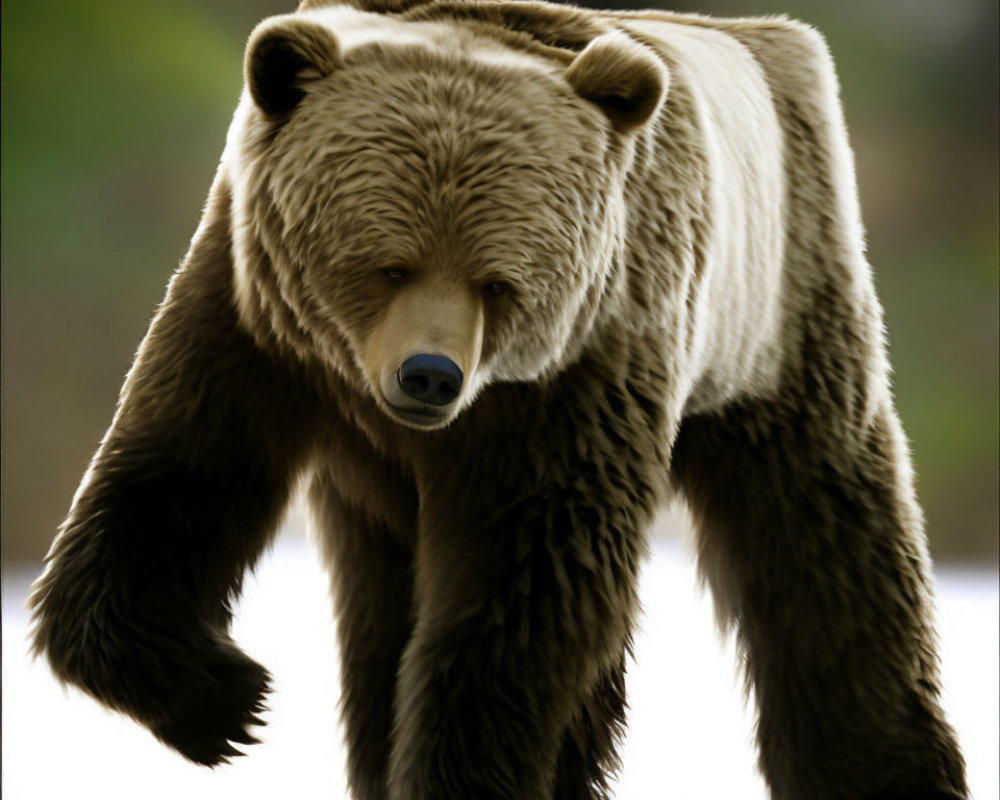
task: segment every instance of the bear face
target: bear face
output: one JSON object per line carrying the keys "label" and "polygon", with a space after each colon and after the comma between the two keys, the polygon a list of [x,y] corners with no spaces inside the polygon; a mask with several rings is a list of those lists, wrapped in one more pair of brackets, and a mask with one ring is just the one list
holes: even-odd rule
{"label": "bear face", "polygon": [[625,229],[623,194],[632,138],[662,102],[667,77],[659,61],[621,34],[599,37],[579,55],[542,47],[526,52],[471,29],[431,22],[401,22],[343,7],[268,19],[251,37],[246,62],[248,91],[240,102],[223,159],[233,172],[234,257],[241,317],[259,339],[276,338],[299,353],[326,363],[399,422],[424,429],[445,426],[490,382],[535,380],[554,373],[577,356],[619,274]]}

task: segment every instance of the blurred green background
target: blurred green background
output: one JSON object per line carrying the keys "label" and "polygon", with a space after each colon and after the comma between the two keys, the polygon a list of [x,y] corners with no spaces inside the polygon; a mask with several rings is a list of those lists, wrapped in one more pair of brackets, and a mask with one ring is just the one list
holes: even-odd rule
{"label": "blurred green background", "polygon": [[[166,283],[193,233],[241,86],[242,48],[247,35],[260,17],[293,10],[294,4],[253,0],[48,0],[6,0],[2,7],[2,538],[2,560],[39,559],[48,545],[93,451],[110,420],[119,386]],[[932,548],[937,556],[996,560],[998,521],[998,122],[997,3],[993,0],[777,0],[674,3],[673,9],[732,15],[786,13],[813,23],[824,32],[837,59],[857,163],[872,264],[887,316],[898,404],[913,446]]]}

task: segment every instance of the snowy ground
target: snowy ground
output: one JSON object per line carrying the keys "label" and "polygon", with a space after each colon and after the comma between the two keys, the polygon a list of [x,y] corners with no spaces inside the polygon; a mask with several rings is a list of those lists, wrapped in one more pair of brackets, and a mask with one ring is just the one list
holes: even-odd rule
{"label": "snowy ground", "polygon": [[[250,749],[251,756],[213,771],[193,766],[156,742],[142,727],[106,711],[77,691],[60,689],[43,663],[31,663],[24,652],[28,622],[22,605],[37,568],[3,573],[3,797],[7,800],[45,800],[69,797],[100,797],[106,800],[220,798],[306,800],[347,798],[343,748],[336,725],[337,663],[326,584],[315,550],[301,534],[286,531],[249,581],[238,612],[235,636],[248,652],[272,670],[276,683],[263,744]],[[755,769],[751,743],[752,715],[744,708],[731,645],[719,643],[709,600],[698,591],[692,562],[677,540],[659,540],[644,571],[642,591],[645,615],[629,675],[630,721],[617,800],[763,800],[767,794]],[[937,573],[946,709],[962,740],[975,799],[996,800],[1000,795],[998,772],[998,648],[998,587],[994,570],[944,566]]]}

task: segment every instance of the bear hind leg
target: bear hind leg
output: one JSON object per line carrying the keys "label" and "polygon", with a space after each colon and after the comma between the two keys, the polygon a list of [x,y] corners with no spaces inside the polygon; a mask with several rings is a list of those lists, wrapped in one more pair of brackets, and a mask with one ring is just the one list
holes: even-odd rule
{"label": "bear hind leg", "polygon": [[684,422],[674,448],[673,475],[686,495],[698,524],[699,559],[725,621],[733,624],[746,655],[746,672],[757,698],[760,766],[775,798],[963,797],[966,793],[961,753],[938,704],[939,682],[932,621],[930,580],[901,430],[891,405],[885,399],[872,418],[850,426],[790,405],[755,400],[721,413],[691,417]]}

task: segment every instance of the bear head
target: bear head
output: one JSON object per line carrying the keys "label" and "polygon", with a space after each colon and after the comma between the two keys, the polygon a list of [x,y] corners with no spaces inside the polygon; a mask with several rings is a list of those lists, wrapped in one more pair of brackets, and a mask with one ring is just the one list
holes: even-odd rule
{"label": "bear head", "polygon": [[245,61],[246,88],[231,128],[222,162],[231,182],[236,299],[243,321],[254,335],[325,363],[397,421],[426,430],[446,425],[492,382],[538,380],[557,373],[578,356],[590,331],[620,290],[623,277],[625,182],[637,132],[646,129],[665,96],[668,77],[661,61],[647,48],[619,32],[601,33],[575,52],[541,43],[522,33],[450,18],[410,20],[333,5],[267,19],[250,36]]}

